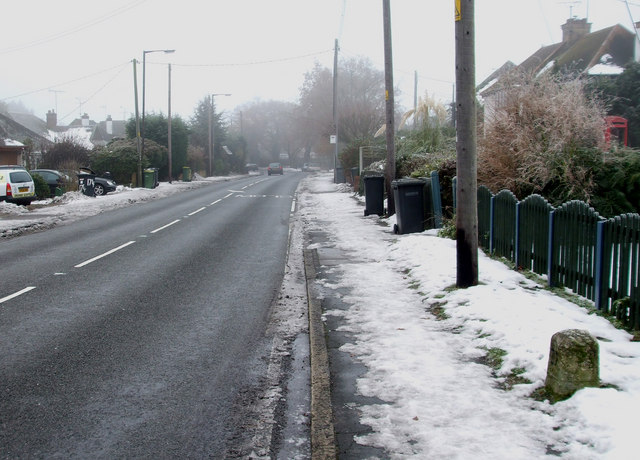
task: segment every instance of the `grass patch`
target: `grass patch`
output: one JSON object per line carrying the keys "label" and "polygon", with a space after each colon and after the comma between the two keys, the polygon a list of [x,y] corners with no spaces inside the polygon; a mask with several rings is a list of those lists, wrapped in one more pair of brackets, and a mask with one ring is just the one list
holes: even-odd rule
{"label": "grass patch", "polygon": [[507,351],[497,347],[493,347],[485,350],[487,351],[485,358],[486,365],[493,369],[495,371],[499,370],[502,366],[503,362],[503,358],[507,355]]}
{"label": "grass patch", "polygon": [[414,280],[409,283],[409,288],[415,290],[419,289],[420,285],[420,282],[416,280]]}
{"label": "grass patch", "polygon": [[526,369],[518,367],[512,369],[508,375],[507,375],[502,383],[501,388],[507,391],[511,390],[515,385],[522,384],[531,384],[532,382],[528,379],[522,376],[526,371]]}
{"label": "grass patch", "polygon": [[522,376],[526,371],[526,369],[520,367],[512,368],[506,376],[502,376],[498,375],[498,372],[502,367],[507,351],[497,347],[487,348],[482,347],[482,349],[486,350],[486,354],[475,362],[485,365],[492,369],[492,375],[495,379],[499,379],[496,387],[509,392],[515,385],[522,384],[529,384],[533,382]]}
{"label": "grass patch", "polygon": [[447,315],[444,306],[448,303],[445,301],[443,302],[437,302],[431,303],[428,307],[429,312],[434,315],[437,320],[445,320],[449,318],[449,315]]}
{"label": "grass patch", "polygon": [[444,219],[442,228],[438,230],[437,237],[447,238],[452,240],[456,240],[457,229],[456,224],[456,220],[455,216],[450,219]]}

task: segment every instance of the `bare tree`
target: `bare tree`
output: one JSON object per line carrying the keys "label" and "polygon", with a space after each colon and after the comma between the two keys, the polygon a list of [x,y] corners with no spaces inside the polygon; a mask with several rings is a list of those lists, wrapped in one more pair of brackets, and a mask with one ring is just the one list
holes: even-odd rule
{"label": "bare tree", "polygon": [[291,102],[273,101],[256,101],[245,105],[237,109],[242,112],[242,136],[246,142],[248,157],[251,161],[264,164],[273,161],[277,161],[280,154],[286,153],[291,158],[295,158],[302,145],[301,137],[296,132],[296,105]]}
{"label": "bare tree", "polygon": [[[370,138],[385,122],[385,102],[384,73],[380,70],[375,68],[368,58],[358,57],[341,60],[339,66],[340,67],[338,90],[339,107],[338,114],[338,124],[340,128],[340,142],[347,144],[357,139]],[[333,134],[332,103],[333,79],[331,70],[316,64],[314,68],[305,74],[305,79],[300,91],[300,100],[299,104],[300,118],[303,127],[302,132],[307,139],[306,144],[314,146],[314,150],[323,150],[316,145],[329,142],[329,135]]]}

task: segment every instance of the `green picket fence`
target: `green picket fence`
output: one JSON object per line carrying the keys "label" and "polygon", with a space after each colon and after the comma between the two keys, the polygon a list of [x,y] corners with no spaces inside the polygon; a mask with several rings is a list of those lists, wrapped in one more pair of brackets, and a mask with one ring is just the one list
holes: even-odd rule
{"label": "green picket fence", "polygon": [[485,186],[480,186],[477,193],[478,203],[478,234],[479,238],[478,245],[488,251],[492,249],[490,245],[491,227],[492,217],[491,210],[491,206],[493,195],[489,189]]}
{"label": "green picket fence", "polygon": [[614,315],[625,324],[636,330],[640,330],[640,216],[636,214],[624,214],[613,218],[599,224],[599,234],[601,242],[599,253],[602,262],[597,272],[597,283],[599,290],[595,305],[609,314]]}
{"label": "green picket fence", "polygon": [[571,201],[562,205],[551,214],[551,254],[549,280],[552,286],[562,285],[569,288],[578,294],[591,300],[595,300],[595,276],[596,268],[597,224],[601,219],[600,215],[582,201]]}
{"label": "green picket fence", "polygon": [[494,197],[493,216],[493,227],[492,245],[494,254],[500,257],[503,257],[511,261],[515,261],[516,247],[516,206],[518,201],[514,194],[507,190],[502,190]]}
{"label": "green picket fence", "polygon": [[606,220],[584,202],[570,201],[555,209],[543,198],[538,195],[533,195],[520,202],[510,191],[502,191],[495,196],[485,186],[478,188],[478,245],[490,253],[515,262],[516,266],[547,276],[549,285],[567,287],[577,294],[594,301],[596,308],[617,317],[626,327],[640,330],[640,214],[627,214]]}
{"label": "green picket fence", "polygon": [[518,211],[518,233],[517,237],[518,245],[518,250],[516,256],[516,266],[543,275],[547,273],[549,262],[549,229],[550,215],[554,208],[540,195],[535,194],[528,197],[518,204],[517,213]]}

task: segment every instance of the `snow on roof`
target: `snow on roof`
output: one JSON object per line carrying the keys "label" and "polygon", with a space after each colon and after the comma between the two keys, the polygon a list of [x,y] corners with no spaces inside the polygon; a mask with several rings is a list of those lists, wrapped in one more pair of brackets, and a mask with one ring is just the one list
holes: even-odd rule
{"label": "snow on roof", "polygon": [[24,147],[24,144],[18,141],[12,139],[6,138],[0,140],[3,145],[5,146],[9,146]]}
{"label": "snow on roof", "polygon": [[621,74],[625,69],[621,67],[616,65],[601,64],[597,64],[589,69],[588,72],[589,75],[617,75]]}
{"label": "snow on roof", "polygon": [[555,60],[551,60],[544,66],[539,70],[536,76],[539,76],[543,74],[547,71],[551,69],[552,69],[555,64],[556,61]]}
{"label": "snow on roof", "polygon": [[64,139],[72,139],[87,148],[92,149],[94,146],[90,140],[93,130],[92,128],[88,127],[74,127],[62,132],[49,131],[49,138],[54,142],[60,141]]}
{"label": "snow on roof", "polygon": [[617,75],[621,74],[625,69],[613,63],[613,57],[607,53],[602,56],[597,64],[592,67],[588,70],[588,75]]}

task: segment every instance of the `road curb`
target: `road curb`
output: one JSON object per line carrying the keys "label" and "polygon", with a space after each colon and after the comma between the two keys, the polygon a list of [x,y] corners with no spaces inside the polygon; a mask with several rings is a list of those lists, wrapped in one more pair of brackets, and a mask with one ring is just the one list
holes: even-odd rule
{"label": "road curb", "polygon": [[311,376],[311,460],[337,459],[336,442],[333,421],[333,413],[331,401],[330,376],[328,354],[320,303],[313,294],[312,283],[316,277],[317,250],[303,249],[309,316],[309,331]]}

